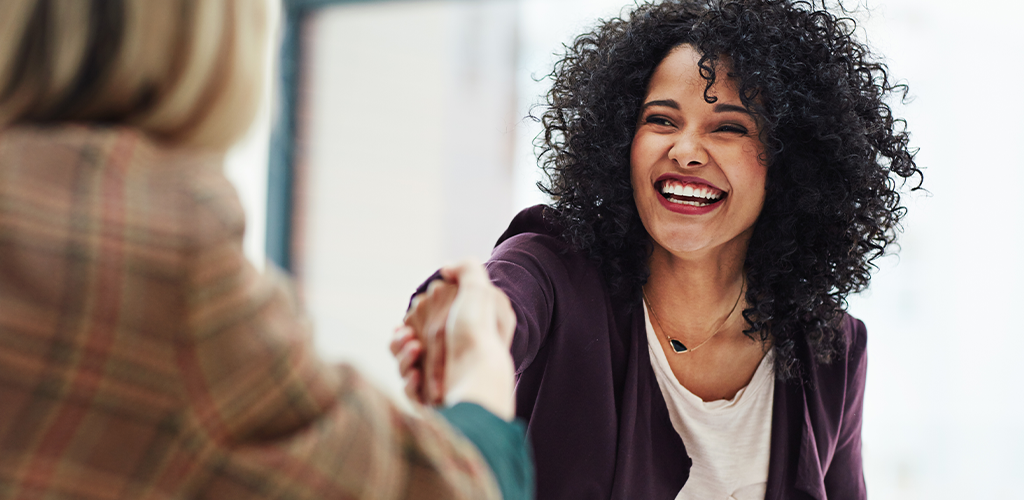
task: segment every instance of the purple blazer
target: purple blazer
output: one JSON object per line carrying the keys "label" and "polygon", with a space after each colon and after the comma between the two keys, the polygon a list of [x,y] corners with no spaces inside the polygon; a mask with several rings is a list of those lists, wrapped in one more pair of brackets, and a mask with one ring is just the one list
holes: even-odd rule
{"label": "purple blazer", "polygon": [[[518,416],[526,421],[535,456],[538,500],[593,499],[674,499],[688,477],[691,461],[673,425],[650,363],[642,306],[614,301],[599,270],[586,255],[571,251],[558,236],[559,230],[544,221],[540,204],[518,214],[501,237],[486,266],[494,283],[509,295],[518,320],[512,348],[517,373],[516,400]],[[866,332],[862,322],[846,315],[842,327],[849,340],[847,353],[827,366],[811,362],[807,347],[797,350],[805,354],[809,377],[804,381],[775,382],[767,500],[866,498],[861,459],[861,421],[866,362],[865,354]]]}

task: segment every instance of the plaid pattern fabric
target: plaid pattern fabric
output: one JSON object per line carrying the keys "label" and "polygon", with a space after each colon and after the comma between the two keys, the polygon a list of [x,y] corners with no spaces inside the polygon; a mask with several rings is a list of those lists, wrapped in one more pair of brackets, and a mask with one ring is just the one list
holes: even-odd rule
{"label": "plaid pattern fabric", "polygon": [[220,171],[220,159],[162,149],[130,129],[97,129],[79,125],[49,128],[21,127],[0,132],[0,497],[16,499],[323,498],[500,498],[493,476],[475,448],[435,415],[411,416],[400,411],[349,368],[326,366],[313,353],[308,330],[283,278],[273,272],[259,274],[244,258],[241,245],[245,219],[234,190]]}

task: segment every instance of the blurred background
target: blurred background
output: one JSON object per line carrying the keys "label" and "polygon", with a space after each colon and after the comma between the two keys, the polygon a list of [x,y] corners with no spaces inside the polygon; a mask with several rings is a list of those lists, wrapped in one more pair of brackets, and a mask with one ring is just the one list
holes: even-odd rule
{"label": "blurred background", "polygon": [[[264,108],[251,133],[229,155],[226,170],[239,189],[249,220],[245,252],[260,267],[269,259],[286,265],[294,274],[316,327],[316,344],[327,360],[352,362],[398,400],[402,385],[386,345],[415,287],[443,263],[471,255],[483,261],[512,216],[524,207],[547,201],[534,186],[540,176],[531,142],[541,129],[525,117],[549,87],[545,79],[563,46],[602,18],[617,16],[627,0],[446,0],[398,1],[284,0],[280,41],[267,56],[273,61]],[[875,0],[862,2],[855,12],[861,35],[889,65],[892,76],[911,85],[908,103],[892,103],[907,120],[928,190],[904,196],[908,211],[899,255],[881,259],[870,290],[849,300],[849,311],[865,321],[869,330],[869,372],[864,424],[864,460],[872,499],[1024,498],[1014,471],[1024,471],[1024,390],[1020,389],[1024,330],[1014,311],[1023,306],[1024,201],[1016,192],[1024,177],[1024,102],[1017,96],[1024,73],[1019,26],[1024,4],[1002,0]]]}

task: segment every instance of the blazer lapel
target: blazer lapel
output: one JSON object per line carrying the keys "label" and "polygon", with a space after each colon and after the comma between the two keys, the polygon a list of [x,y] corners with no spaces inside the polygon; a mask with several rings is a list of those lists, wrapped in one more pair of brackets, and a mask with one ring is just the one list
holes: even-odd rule
{"label": "blazer lapel", "polygon": [[803,396],[803,412],[801,420],[803,421],[795,487],[808,493],[817,500],[826,500],[827,496],[824,485],[824,474],[819,457],[819,447],[815,436],[813,420],[812,420],[806,398],[806,391],[801,391]]}
{"label": "blazer lapel", "polygon": [[775,394],[773,404],[773,419],[769,468],[766,496],[766,500],[784,500],[807,499],[826,500],[822,473],[817,452],[817,445],[809,412],[804,385],[798,381],[792,380],[785,382],[776,380]]}

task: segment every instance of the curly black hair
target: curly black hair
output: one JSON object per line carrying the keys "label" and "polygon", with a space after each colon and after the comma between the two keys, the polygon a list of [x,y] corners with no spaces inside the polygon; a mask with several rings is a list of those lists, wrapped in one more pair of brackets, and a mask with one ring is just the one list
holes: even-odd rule
{"label": "curly black hair", "polygon": [[745,263],[748,284],[745,334],[774,345],[777,375],[784,380],[802,374],[800,351],[809,348],[819,362],[828,363],[846,348],[839,326],[847,295],[867,287],[873,263],[894,241],[906,209],[900,205],[899,185],[916,175],[918,190],[924,177],[915,163],[904,120],[894,118],[886,101],[892,94],[905,99],[907,87],[890,81],[887,68],[854,38],[855,21],[835,15],[817,0],[670,0],[638,6],[629,16],[602,21],[594,31],[577,37],[554,68],[546,110],[539,118],[545,128],[537,143],[547,180],[537,185],[554,200],[549,216],[563,228],[562,237],[576,249],[587,252],[597,262],[615,294],[636,301],[649,275],[647,260],[653,247],[635,206],[630,178],[630,147],[649,81],[657,65],[676,47],[688,43],[702,55],[699,70],[707,82],[705,100],[715,102],[708,92],[716,79],[715,67],[725,67],[738,84],[741,102],[761,120],[767,170],[765,203],[753,231]]}

